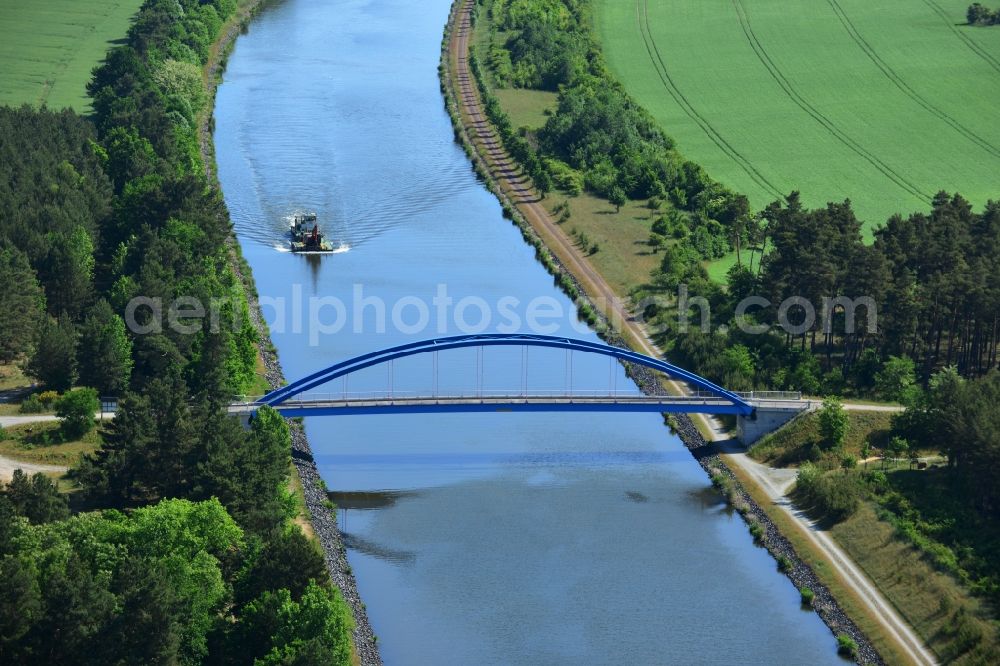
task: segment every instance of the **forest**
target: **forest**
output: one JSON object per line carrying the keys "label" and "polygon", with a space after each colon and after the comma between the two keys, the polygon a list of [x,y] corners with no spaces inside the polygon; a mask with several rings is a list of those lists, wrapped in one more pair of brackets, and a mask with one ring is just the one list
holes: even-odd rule
{"label": "forest", "polygon": [[[289,427],[277,413],[262,409],[248,431],[224,412],[224,405],[255,382],[257,334],[249,318],[244,286],[235,274],[230,222],[219,192],[207,179],[199,151],[198,122],[208,103],[201,70],[225,20],[235,13],[236,0],[150,0],[143,5],[123,43],[111,49],[89,85],[95,113],[86,119],[70,111],[0,108],[0,309],[0,363],[21,363],[47,392],[65,392],[57,403],[68,427],[90,428],[97,394],[119,397],[117,417],[100,432],[100,446],[67,475],[77,487],[71,503],[46,476],[17,474],[0,495],[0,566],[7,581],[0,606],[0,661],[7,663],[350,663],[351,614],[330,581],[320,550],[292,521],[298,506],[288,487],[291,457]],[[217,326],[206,316],[139,336],[125,326],[126,305],[137,294],[171,302],[181,296],[221,302]],[[140,309],[137,323],[147,323],[153,312]]]}
{"label": "forest", "polygon": [[[746,225],[748,241],[728,276],[727,288],[711,283],[699,263],[684,256],[677,246],[666,249],[650,288],[653,293],[676,294],[679,285],[708,300],[717,325],[726,325],[726,330],[701,331],[697,308],[679,314],[672,306],[651,315],[675,357],[734,387],[800,390],[809,393],[905,400],[908,385],[926,385],[935,370],[954,365],[963,376],[979,377],[996,367],[1000,309],[1000,285],[995,268],[1000,263],[1000,202],[991,202],[978,214],[960,195],[937,194],[930,212],[894,217],[876,229],[874,244],[863,243],[860,225],[848,201],[813,210],[804,209],[796,192],[782,202],[774,202]],[[790,297],[803,297],[820,312],[823,296],[870,297],[874,308],[859,307],[850,332],[843,308],[832,309],[828,327],[819,316],[807,323],[801,308],[791,308],[787,317],[802,330],[793,334],[778,324],[780,304]],[[751,295],[764,296],[771,306],[751,309],[742,315],[743,330],[736,319],[738,302]],[[905,366],[905,376],[891,385],[877,381],[880,374]]]}

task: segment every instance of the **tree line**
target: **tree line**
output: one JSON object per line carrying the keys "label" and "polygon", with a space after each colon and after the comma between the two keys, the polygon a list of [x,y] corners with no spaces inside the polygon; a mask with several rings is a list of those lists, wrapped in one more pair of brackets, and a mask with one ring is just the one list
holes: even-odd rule
{"label": "tree line", "polygon": [[[747,198],[712,180],[699,165],[684,159],[650,115],[632,100],[607,69],[592,30],[589,3],[576,0],[480,0],[493,23],[486,72],[475,57],[469,58],[484,100],[485,109],[511,155],[524,166],[538,190],[544,194],[556,188],[575,195],[584,190],[605,198],[619,209],[628,199],[653,199],[667,203],[676,214],[672,219],[672,238],[691,253],[707,260],[729,252],[734,222],[750,210]],[[497,85],[558,91],[558,105],[541,129],[514,128],[484,80],[487,73]],[[505,32],[502,41],[497,30]]]}
{"label": "tree line", "polygon": [[[1000,202],[989,202],[979,214],[960,195],[937,194],[929,212],[893,217],[874,231],[874,243],[866,244],[849,201],[811,210],[803,206],[797,192],[743,222],[746,241],[729,273],[726,288],[711,282],[700,262],[677,246],[667,248],[645,294],[664,294],[663,307],[646,311],[673,359],[733,388],[786,389],[816,394],[857,395],[904,401],[911,386],[926,386],[935,371],[953,365],[962,376],[979,377],[997,367],[1000,338],[1000,284],[995,267],[1000,265]],[[823,297],[870,298],[856,307],[850,322],[846,306],[831,308],[824,323]],[[707,299],[706,308],[692,306],[682,312],[672,300],[681,284],[692,295]],[[781,323],[782,304],[793,298],[805,298],[816,317],[808,321],[804,307],[786,308],[787,321]],[[764,298],[769,305],[738,311],[738,304],[749,296]],[[702,312],[707,309],[712,317],[710,330],[702,329]]]}
{"label": "tree line", "polygon": [[[244,288],[231,267],[229,219],[219,191],[206,180],[198,146],[198,121],[208,110],[201,70],[224,22],[235,13],[236,0],[146,0],[121,45],[112,48],[88,85],[95,113],[87,119],[68,111],[0,108],[0,306],[0,362],[20,362],[49,389],[62,391],[83,384],[57,403],[69,420],[85,418],[96,392],[120,396],[117,416],[101,433],[101,446],[69,472],[79,489],[72,506],[45,477],[18,475],[0,494],[0,566],[7,581],[0,608],[0,661],[7,663],[349,663],[351,617],[339,591],[332,587],[321,552],[292,522],[297,502],[288,489],[291,438],[287,424],[275,411],[261,410],[249,431],[224,412],[232,394],[244,392],[254,379],[257,335],[249,319]],[[223,302],[217,328],[208,319],[184,321],[190,334],[169,328],[138,336],[125,326],[125,305],[138,295],[170,301],[182,296]],[[139,324],[153,313],[140,311]]]}

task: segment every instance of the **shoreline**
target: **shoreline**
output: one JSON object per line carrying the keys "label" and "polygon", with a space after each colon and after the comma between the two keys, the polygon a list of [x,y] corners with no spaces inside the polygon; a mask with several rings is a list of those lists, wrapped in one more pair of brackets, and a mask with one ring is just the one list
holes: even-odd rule
{"label": "shoreline", "polygon": [[[368,619],[365,605],[360,597],[355,579],[346,557],[346,550],[334,511],[327,508],[328,495],[315,463],[307,437],[301,424],[290,421],[292,462],[302,486],[308,520],[321,547],[331,581],[336,585],[352,612],[354,623],[352,634],[354,653],[360,666],[381,666],[382,662],[374,632]],[[209,186],[222,195],[221,185],[218,181],[213,138],[215,97],[226,63],[238,37],[246,31],[250,23],[272,0],[248,0],[227,23],[214,44],[204,71],[206,89],[209,99],[206,112],[199,121],[199,146]],[[252,270],[242,255],[235,233],[231,230],[227,240],[232,269],[241,283],[246,297],[251,319],[258,334],[258,352],[265,368],[264,377],[272,389],[286,384],[277,354],[261,312]]]}
{"label": "shoreline", "polygon": [[[477,79],[468,64],[471,47],[464,31],[471,31],[473,24],[469,0],[454,0],[445,30],[439,74],[446,107],[453,124],[455,138],[469,157],[475,172],[500,202],[505,214],[520,230],[526,241],[535,248],[539,259],[583,313],[592,312],[597,320],[596,331],[610,344],[628,347],[655,356],[661,356],[644,331],[629,320],[628,313],[616,313],[623,330],[611,327],[604,312],[595,307],[591,293],[607,299],[608,286],[593,283],[604,281],[585,261],[570,262],[576,250],[565,243],[551,245],[552,227],[532,222],[534,210],[522,210],[535,202],[514,201],[502,185],[503,178],[492,171],[490,162],[504,162],[502,168],[508,170],[518,167],[503,147],[494,129],[481,110]],[[728,480],[730,505],[739,512],[748,526],[758,524],[764,532],[761,542],[776,560],[790,562],[786,575],[797,588],[808,587],[815,593],[813,608],[834,635],[847,634],[857,643],[857,659],[860,663],[883,664],[884,660],[864,634],[843,610],[809,565],[800,558],[795,549],[746,490],[730,468],[719,456],[717,448],[709,442],[690,416],[681,414],[671,417],[672,428],[710,478],[721,474]],[[626,366],[626,370],[642,391],[648,393],[655,388],[656,378],[643,367]],[[570,263],[583,268],[583,278],[566,266]],[[620,307],[623,302],[615,295],[605,301]],[[556,256],[560,249],[571,257]],[[474,132],[480,140],[480,145],[471,137]]]}

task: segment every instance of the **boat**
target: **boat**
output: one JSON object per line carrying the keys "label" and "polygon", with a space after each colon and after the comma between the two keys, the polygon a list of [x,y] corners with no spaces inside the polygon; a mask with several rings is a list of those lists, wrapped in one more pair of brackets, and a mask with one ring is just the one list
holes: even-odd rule
{"label": "boat", "polygon": [[316,213],[295,214],[290,222],[291,248],[292,252],[315,253],[334,253],[334,248],[324,237],[319,228]]}

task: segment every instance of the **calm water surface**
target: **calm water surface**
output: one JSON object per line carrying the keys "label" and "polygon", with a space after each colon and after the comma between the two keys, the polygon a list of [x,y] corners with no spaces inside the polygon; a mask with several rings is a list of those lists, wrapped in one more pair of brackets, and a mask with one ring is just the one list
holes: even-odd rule
{"label": "calm water surface", "polygon": [[[322,474],[338,495],[351,561],[386,663],[731,663],[836,663],[833,638],[815,615],[799,610],[798,595],[764,551],[753,546],[744,523],[724,509],[700,468],[655,415],[480,414],[315,418],[305,424]],[[287,0],[266,11],[238,41],[217,98],[216,149],[224,194],[262,297],[285,301],[285,308],[265,307],[286,376],[292,379],[351,355],[441,333],[459,333],[451,315],[439,327],[434,309],[428,330],[408,337],[389,324],[380,333],[377,307],[369,303],[354,317],[360,299],[378,297],[390,308],[406,297],[429,303],[442,287],[456,304],[472,295],[494,305],[502,297],[517,298],[522,311],[537,296],[570,312],[571,306],[471,171],[451,132],[435,73],[449,2]],[[487,349],[480,362],[474,349],[442,355],[439,388],[475,387],[481,361],[485,389],[518,387],[522,381],[520,349]],[[285,252],[288,214],[314,209],[340,253],[306,258]],[[532,350],[526,374],[531,389],[561,389],[569,382],[565,354]],[[621,370],[604,359],[573,358],[574,389],[624,388],[629,385]],[[336,298],[345,304],[346,325],[309,343],[309,298]],[[413,358],[393,365],[393,390],[426,390],[432,382],[432,360]],[[335,392],[386,388],[388,371],[384,367],[327,388]],[[555,326],[560,333],[596,339],[592,332],[577,333],[569,316]],[[333,330],[338,314],[333,306],[321,310],[320,320]],[[480,322],[477,308],[468,308],[465,322]],[[415,305],[404,318],[409,325],[419,318]]]}

